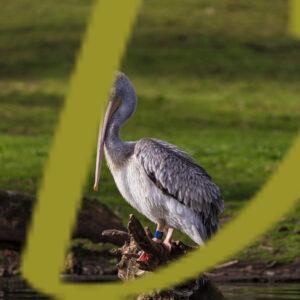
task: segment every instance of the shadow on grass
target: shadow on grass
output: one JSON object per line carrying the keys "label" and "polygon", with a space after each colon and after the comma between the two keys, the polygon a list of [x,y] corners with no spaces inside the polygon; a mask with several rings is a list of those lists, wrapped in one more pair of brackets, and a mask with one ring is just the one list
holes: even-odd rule
{"label": "shadow on grass", "polygon": [[191,36],[179,34],[172,37],[161,35],[157,37],[150,35],[145,35],[133,40],[129,47],[127,56],[124,65],[131,72],[143,75],[148,74],[152,76],[167,76],[185,78],[190,76],[200,78],[219,78],[227,80],[241,79],[265,79],[298,80],[300,76],[300,42],[284,37],[253,41],[241,41],[233,38],[225,37],[218,35],[207,35]]}
{"label": "shadow on grass", "polygon": [[[274,37],[263,40],[251,41],[244,41],[220,35],[206,34],[184,34],[174,32],[170,34],[162,32],[153,31],[153,32],[134,35],[130,44],[123,64],[128,73],[135,73],[144,76],[167,77],[186,77],[190,76],[202,78],[216,77],[228,80],[247,78],[270,78],[284,80],[298,80],[300,75],[300,43],[286,37]],[[0,78],[36,78],[48,76],[65,77],[70,73],[74,65],[76,54],[79,50],[81,38],[84,30],[83,26],[70,23],[68,27],[50,26],[43,25],[2,30],[0,34],[0,54],[4,59],[0,59]]]}
{"label": "shadow on grass", "polygon": [[36,26],[21,28],[7,29],[0,32],[1,40],[0,54],[3,59],[0,60],[0,79],[19,79],[32,79],[44,77],[66,77],[71,71],[74,65],[76,54],[79,49],[83,28],[79,26],[73,26],[61,28],[57,28],[51,25],[49,26]]}

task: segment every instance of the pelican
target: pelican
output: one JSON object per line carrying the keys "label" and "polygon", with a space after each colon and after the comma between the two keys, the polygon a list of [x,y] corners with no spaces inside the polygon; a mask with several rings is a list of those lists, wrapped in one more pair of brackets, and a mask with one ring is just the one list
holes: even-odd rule
{"label": "pelican", "polygon": [[[125,74],[118,72],[109,98],[108,105],[99,134],[97,152],[94,191],[98,190],[103,153],[119,191],[129,204],[157,225],[153,241],[164,244],[167,249],[171,249],[172,230],[177,229],[189,236],[197,245],[202,245],[217,231],[219,224],[219,215],[223,212],[224,205],[220,190],[205,170],[192,158],[185,152],[175,146],[164,141],[152,138],[143,138],[137,141],[123,141],[120,137],[120,129],[133,114],[137,104],[137,96],[132,83]],[[164,233],[166,235],[163,242]]]}

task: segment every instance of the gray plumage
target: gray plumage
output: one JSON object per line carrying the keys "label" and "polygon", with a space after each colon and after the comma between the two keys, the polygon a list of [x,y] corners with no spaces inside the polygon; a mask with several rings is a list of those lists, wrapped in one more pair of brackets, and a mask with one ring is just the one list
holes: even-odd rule
{"label": "gray plumage", "polygon": [[149,139],[145,138],[136,143],[134,153],[143,167],[148,176],[162,192],[172,197],[179,202],[195,211],[204,224],[205,232],[203,238],[205,240],[218,230],[219,214],[223,212],[224,205],[219,189],[205,170],[200,166],[185,152],[173,145],[157,139]]}

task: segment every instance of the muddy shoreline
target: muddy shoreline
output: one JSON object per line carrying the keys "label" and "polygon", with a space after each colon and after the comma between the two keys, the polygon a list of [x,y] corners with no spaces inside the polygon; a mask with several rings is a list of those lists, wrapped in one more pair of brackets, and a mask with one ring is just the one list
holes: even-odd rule
{"label": "muddy shoreline", "polygon": [[[205,274],[212,282],[223,283],[300,283],[300,256],[292,263],[288,264],[284,264],[274,261],[270,263],[266,263],[251,261],[230,261],[211,270]],[[117,274],[118,270],[117,265],[119,260],[110,250],[98,251],[85,250],[80,247],[74,249],[66,256],[64,273],[61,278],[69,282],[100,282],[110,280],[117,280]],[[20,279],[20,256],[18,251],[7,249],[3,251],[4,259],[0,264],[0,291],[4,281],[11,280],[16,280]]]}
{"label": "muddy shoreline", "polygon": [[[206,273],[206,276],[218,289],[219,285],[242,284],[273,284],[300,283],[300,263],[298,262],[288,265],[280,265],[275,263],[267,265],[262,263],[239,262],[234,265],[210,272]],[[0,277],[0,297],[7,295],[19,296],[37,299],[49,299],[49,298],[32,289],[28,283],[19,275]],[[83,283],[98,284],[105,282],[110,282],[119,280],[115,270],[111,269],[111,272],[95,274],[63,274],[61,277],[62,282],[79,284]],[[85,269],[87,273],[95,271],[93,268],[89,270]],[[92,266],[100,270],[101,266]]]}
{"label": "muddy shoreline", "polygon": [[247,261],[238,262],[234,265],[217,270],[212,271],[207,273],[207,275],[212,281],[226,283],[226,282],[237,283],[300,283],[300,259],[298,258],[293,263],[289,264],[281,264],[274,261],[274,262],[268,264],[264,263],[254,262],[245,262]]}
{"label": "muddy shoreline", "polygon": [[[254,262],[238,262],[231,266],[226,267],[208,272],[204,273],[212,282],[219,283],[300,283],[300,259],[297,259],[293,264],[280,264],[276,262],[269,264]],[[62,280],[68,282],[96,282],[113,281],[118,280],[116,270],[115,268],[108,269],[105,265],[105,272],[103,272],[103,265],[98,263],[95,260],[94,264],[91,264],[86,268],[84,273],[80,274],[70,273],[61,275]],[[22,283],[23,280],[19,274],[13,275],[7,275],[3,274],[0,278],[0,290],[7,281]]]}

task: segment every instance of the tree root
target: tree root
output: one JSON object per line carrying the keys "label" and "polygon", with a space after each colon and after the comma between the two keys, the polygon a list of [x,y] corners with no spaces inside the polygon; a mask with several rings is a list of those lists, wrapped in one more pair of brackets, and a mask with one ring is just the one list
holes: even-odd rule
{"label": "tree root", "polygon": [[[134,215],[130,215],[128,225],[128,232],[121,232],[117,230],[105,230],[102,234],[107,241],[119,245],[123,243],[123,247],[112,250],[112,253],[121,258],[118,264],[118,276],[121,280],[125,281],[140,277],[148,272],[152,272],[159,267],[165,265],[173,260],[185,255],[194,248],[186,245],[180,241],[172,242],[171,252],[169,251],[161,244],[155,243],[152,239],[152,234],[148,228],[144,229],[139,221]],[[171,289],[163,291],[156,291],[147,295],[140,295],[136,298],[140,300],[171,299],[213,299],[215,300],[224,299],[220,291],[203,276],[201,276],[196,279]],[[138,261],[141,251],[146,252],[150,258],[145,262]]]}

